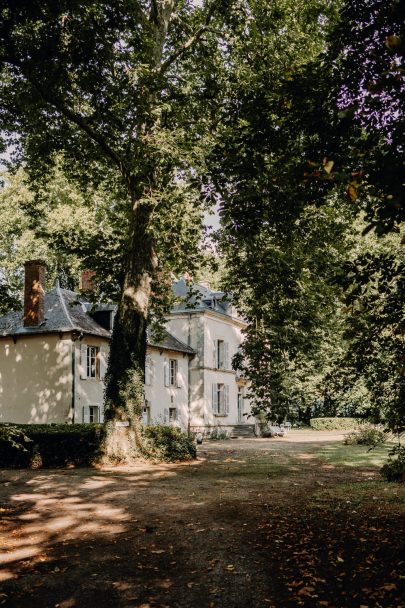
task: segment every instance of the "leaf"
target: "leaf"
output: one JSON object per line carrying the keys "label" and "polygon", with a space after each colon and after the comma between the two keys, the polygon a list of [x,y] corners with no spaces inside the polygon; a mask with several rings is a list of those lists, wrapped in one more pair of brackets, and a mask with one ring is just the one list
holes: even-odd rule
{"label": "leaf", "polygon": [[346,191],[347,195],[350,199],[350,200],[354,201],[358,198],[358,194],[357,189],[353,184],[351,184],[347,187]]}
{"label": "leaf", "polygon": [[330,160],[329,160],[326,158],[324,158],[323,162],[323,166],[326,173],[329,174],[330,174],[332,170],[334,165],[334,161]]}
{"label": "leaf", "polygon": [[392,583],[385,583],[381,588],[387,591],[391,591],[398,588],[397,587],[396,584]]}
{"label": "leaf", "polygon": [[310,586],[308,586],[301,588],[297,593],[297,595],[302,596],[308,597],[312,596],[312,595],[315,590],[315,588]]}

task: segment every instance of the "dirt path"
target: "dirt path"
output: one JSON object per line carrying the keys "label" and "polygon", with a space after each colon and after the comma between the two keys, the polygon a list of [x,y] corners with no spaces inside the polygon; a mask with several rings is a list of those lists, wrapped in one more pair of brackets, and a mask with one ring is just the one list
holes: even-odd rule
{"label": "dirt path", "polygon": [[238,608],[308,606],[390,608],[401,607],[401,529],[403,538],[403,508],[395,490],[378,480],[377,472],[331,466],[318,458],[319,449],[342,437],[330,434],[297,432],[284,439],[226,441],[202,445],[197,462],[185,465],[141,465],[132,469],[47,471],[1,471],[0,480],[1,546],[5,548],[2,558],[0,605],[19,608],[124,607],[161,608]]}

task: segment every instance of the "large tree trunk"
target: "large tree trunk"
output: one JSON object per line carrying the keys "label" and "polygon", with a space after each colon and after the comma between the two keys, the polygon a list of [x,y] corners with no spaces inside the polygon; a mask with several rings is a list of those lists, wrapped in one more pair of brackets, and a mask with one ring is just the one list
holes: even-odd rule
{"label": "large tree trunk", "polygon": [[[147,341],[147,327],[152,279],[157,267],[157,261],[152,238],[148,231],[151,210],[148,204],[141,203],[144,183],[150,187],[154,180],[151,158],[143,159],[150,172],[143,180],[137,177],[137,186],[129,176],[124,176],[132,191],[133,199],[129,245],[126,259],[127,263],[120,301],[114,324],[106,382],[105,400],[107,425],[104,455],[108,461],[129,461],[142,449],[141,428],[141,412],[144,401],[144,372]],[[161,62],[164,44],[175,2],[171,0],[158,0],[152,4],[150,20],[154,42],[151,48],[150,67],[158,73]],[[138,108],[139,114],[138,134],[146,138],[153,132],[157,120],[152,111],[156,103],[157,89],[145,90],[144,107]],[[129,423],[129,426],[117,426],[117,423]]]}
{"label": "large tree trunk", "polygon": [[[147,326],[152,278],[157,266],[157,258],[154,250],[152,238],[148,232],[150,210],[147,206],[134,202],[133,209],[125,275],[120,301],[114,323],[106,381],[105,400],[105,414],[107,422],[106,439],[103,449],[104,458],[109,461],[129,461],[138,454],[142,447],[140,427],[141,414],[144,398],[143,394],[144,370],[147,342]],[[129,424],[127,426],[118,426],[116,422]]]}

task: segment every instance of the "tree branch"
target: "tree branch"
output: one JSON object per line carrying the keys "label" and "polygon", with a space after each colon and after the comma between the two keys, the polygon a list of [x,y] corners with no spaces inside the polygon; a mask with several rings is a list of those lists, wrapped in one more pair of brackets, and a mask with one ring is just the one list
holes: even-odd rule
{"label": "tree branch", "polygon": [[100,135],[84,118],[76,113],[67,106],[59,99],[49,94],[30,73],[29,66],[25,66],[13,52],[12,57],[8,58],[8,62],[19,70],[36,90],[44,102],[55,108],[61,114],[85,133],[91,140],[97,144],[100,148],[114,163],[119,169],[127,184],[131,189],[132,181],[130,173],[127,169],[123,160],[117,152],[108,143],[105,138]]}
{"label": "tree branch", "polygon": [[161,65],[159,72],[160,75],[163,75],[172,64],[183,55],[201,38],[204,33],[209,30],[209,25],[213,16],[215,8],[215,4],[214,2],[208,10],[204,23],[180,48],[166,59]]}

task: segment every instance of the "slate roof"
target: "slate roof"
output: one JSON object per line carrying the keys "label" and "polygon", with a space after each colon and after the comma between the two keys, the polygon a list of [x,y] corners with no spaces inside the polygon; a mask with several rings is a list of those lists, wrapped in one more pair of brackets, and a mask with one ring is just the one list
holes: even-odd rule
{"label": "slate roof", "polygon": [[165,349],[175,351],[182,352],[194,355],[196,351],[181,341],[176,338],[171,334],[165,331],[162,339],[148,338],[148,345],[160,349]]}
{"label": "slate roof", "polygon": [[[23,311],[11,312],[0,318],[0,337],[10,336],[35,335],[77,331],[84,334],[97,336],[110,339],[111,335],[110,331],[104,328],[91,317],[89,313],[93,306],[82,296],[74,292],[57,287],[45,293],[45,320],[41,325],[33,327],[23,327]],[[156,340],[152,338],[148,339],[148,344],[157,348],[182,352],[189,354],[195,354],[194,350],[167,332],[164,332],[163,337]],[[101,311],[114,311],[116,307],[110,304],[102,304],[96,308]]]}
{"label": "slate roof", "polygon": [[229,300],[227,300],[225,292],[211,290],[200,284],[192,284],[191,289],[183,277],[173,284],[173,289],[175,296],[184,300],[175,306],[172,312],[213,311],[226,316],[231,317],[231,308]]}
{"label": "slate roof", "polygon": [[96,321],[91,318],[87,312],[88,307],[86,302],[81,296],[74,292],[57,287],[45,293],[45,319],[43,323],[38,326],[32,327],[24,327],[23,322],[23,312],[12,312],[0,318],[0,336],[15,335],[24,335],[50,333],[70,332],[74,330],[88,334],[109,338],[111,333],[99,325]]}

